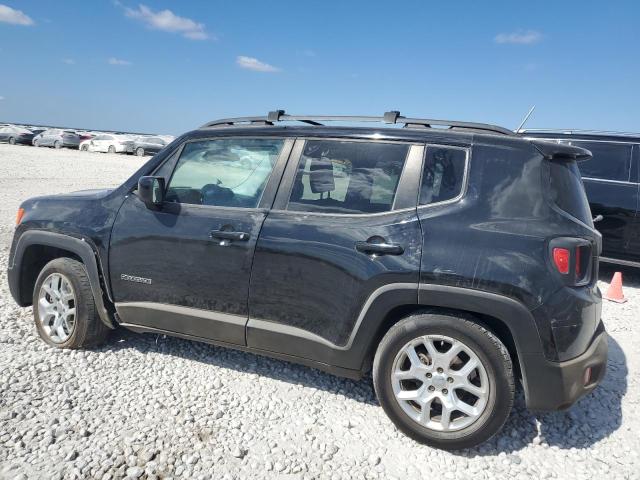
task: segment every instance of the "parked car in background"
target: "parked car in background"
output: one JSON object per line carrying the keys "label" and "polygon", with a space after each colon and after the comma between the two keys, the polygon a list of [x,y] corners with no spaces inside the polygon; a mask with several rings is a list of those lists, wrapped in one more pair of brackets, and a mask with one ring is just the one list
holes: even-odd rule
{"label": "parked car in background", "polygon": [[13,145],[18,144],[30,145],[34,136],[34,132],[25,128],[16,126],[4,126],[0,128],[0,142],[5,142]]}
{"label": "parked car in background", "polygon": [[79,135],[75,131],[53,128],[55,129],[48,129],[35,136],[33,139],[33,145],[37,147],[41,147],[45,146],[57,148],[78,148],[80,141]]}
{"label": "parked car in background", "polygon": [[543,139],[584,148],[592,152],[591,160],[578,163],[596,227],[603,236],[603,249],[601,261],[631,266],[640,267],[640,220],[639,216],[640,194],[640,134],[633,134],[571,130],[556,131],[552,130],[524,130],[520,133],[528,137]]}
{"label": "parked car in background", "polygon": [[127,152],[135,154],[136,156],[153,155],[157,153],[165,147],[169,143],[160,137],[136,137],[129,146]]}
{"label": "parked car in background", "polygon": [[113,134],[99,134],[94,137],[81,143],[79,148],[83,151],[111,153],[120,153],[127,152],[128,148],[133,144],[133,141],[127,137]]}

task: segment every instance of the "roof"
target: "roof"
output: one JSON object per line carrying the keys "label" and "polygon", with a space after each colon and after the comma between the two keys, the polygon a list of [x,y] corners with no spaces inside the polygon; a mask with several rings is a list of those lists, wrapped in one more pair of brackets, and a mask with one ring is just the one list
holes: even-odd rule
{"label": "roof", "polygon": [[389,125],[400,125],[408,129],[430,129],[434,127],[446,127],[450,130],[469,130],[478,133],[493,134],[513,136],[514,132],[504,127],[483,123],[449,120],[403,117],[398,110],[385,112],[383,116],[344,116],[322,115],[287,115],[284,110],[276,110],[270,112],[265,116],[242,117],[221,119],[207,122],[200,129],[239,127],[254,127],[259,126],[268,127],[280,125],[284,122],[295,122],[316,127],[321,126],[328,122],[357,123],[381,123]]}
{"label": "roof", "polygon": [[560,138],[588,140],[611,141],[636,142],[640,143],[640,133],[607,131],[570,129],[522,129],[517,132],[520,136],[540,138]]}

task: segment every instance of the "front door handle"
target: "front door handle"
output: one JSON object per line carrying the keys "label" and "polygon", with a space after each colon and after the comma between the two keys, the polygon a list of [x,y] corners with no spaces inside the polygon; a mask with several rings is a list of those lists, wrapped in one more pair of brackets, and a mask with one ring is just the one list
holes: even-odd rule
{"label": "front door handle", "polygon": [[604,219],[604,216],[600,214],[593,218],[593,223],[596,223]]}
{"label": "front door handle", "polygon": [[356,250],[360,252],[368,254],[387,255],[400,255],[404,253],[404,248],[400,245],[396,244],[384,243],[375,243],[364,241],[358,241],[355,245]]}
{"label": "front door handle", "polygon": [[232,231],[220,230],[212,230],[209,234],[211,238],[222,240],[243,241],[248,241],[250,237],[249,233],[243,232]]}

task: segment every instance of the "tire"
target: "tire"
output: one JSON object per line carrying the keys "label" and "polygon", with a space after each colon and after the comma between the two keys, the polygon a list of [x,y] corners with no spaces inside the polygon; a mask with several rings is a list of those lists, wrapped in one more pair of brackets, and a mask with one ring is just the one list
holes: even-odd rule
{"label": "tire", "polygon": [[[462,314],[450,314],[438,312],[425,312],[405,318],[391,328],[380,343],[374,359],[373,370],[374,387],[379,401],[386,413],[399,430],[418,442],[446,450],[455,450],[473,447],[489,439],[501,429],[508,417],[513,404],[515,387],[512,362],[506,347],[494,334],[475,322],[473,317]],[[420,404],[408,398],[420,391],[420,401],[429,401],[429,410],[424,410]],[[447,345],[461,350],[452,360],[445,360],[447,353],[454,355]],[[472,359],[479,365],[464,376],[465,368],[472,368]],[[449,412],[451,423],[446,424],[445,410]],[[411,363],[408,352],[416,352]],[[456,410],[456,406],[463,408],[469,413]],[[398,399],[395,392],[402,392],[402,398]],[[480,392],[475,396],[470,390]],[[430,351],[425,347],[430,343]]]}
{"label": "tire", "polygon": [[84,152],[88,151],[88,145],[82,145],[80,149],[82,151],[86,151]]}
{"label": "tire", "polygon": [[144,156],[145,153],[143,148],[142,147],[138,147],[135,151],[136,156],[140,156],[140,157]]}
{"label": "tire", "polygon": [[[87,272],[83,264],[71,258],[58,258],[47,263],[38,276],[34,289],[33,298],[33,307],[34,319],[39,336],[49,345],[54,347],[76,349],[99,345],[105,341],[108,336],[110,330],[100,319],[95,304]],[[65,317],[60,312],[64,309],[66,314],[71,311],[71,307],[75,313],[66,315],[66,319],[57,326],[58,318]],[[63,333],[58,334],[60,325]],[[72,300],[68,299],[68,295],[72,295]]]}
{"label": "tire", "polygon": [[62,142],[61,142],[58,140],[56,140],[53,145],[55,149],[61,149],[62,147]]}
{"label": "tire", "polygon": [[39,140],[35,140],[34,142],[33,140],[33,146],[36,147],[40,147],[40,142]]}
{"label": "tire", "polygon": [[108,153],[116,153],[116,149],[115,146],[111,145],[108,148]]}
{"label": "tire", "polygon": [[15,145],[16,143],[16,139],[14,137],[10,137],[8,143],[12,145]]}

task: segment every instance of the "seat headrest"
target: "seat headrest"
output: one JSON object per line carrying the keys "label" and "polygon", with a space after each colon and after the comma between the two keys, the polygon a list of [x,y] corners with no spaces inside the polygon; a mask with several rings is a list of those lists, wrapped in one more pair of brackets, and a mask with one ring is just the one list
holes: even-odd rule
{"label": "seat headrest", "polygon": [[309,180],[312,193],[325,193],[335,190],[335,185],[333,169],[333,163],[331,160],[324,158],[312,159],[310,165],[310,169]]}

